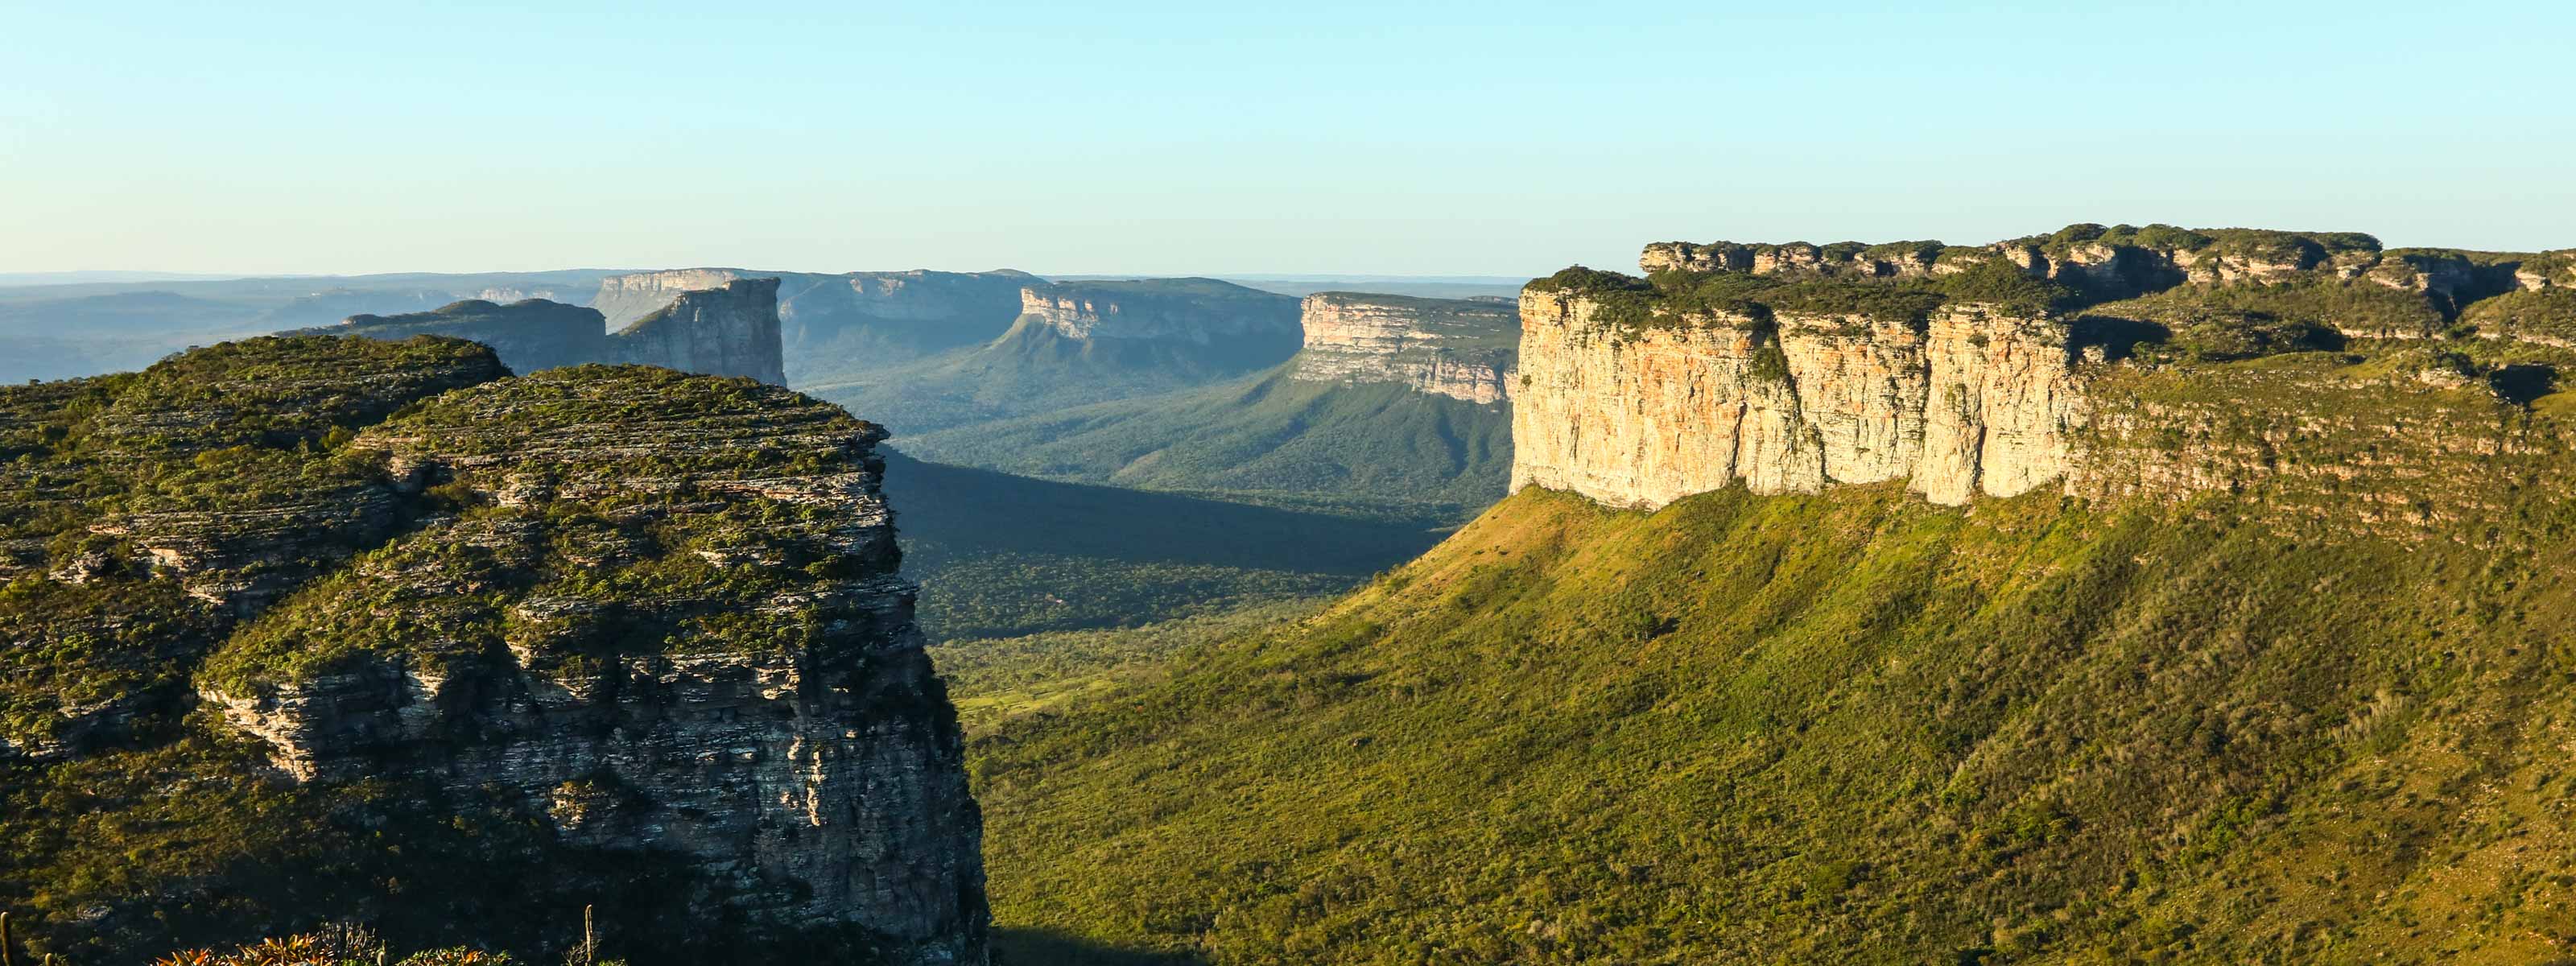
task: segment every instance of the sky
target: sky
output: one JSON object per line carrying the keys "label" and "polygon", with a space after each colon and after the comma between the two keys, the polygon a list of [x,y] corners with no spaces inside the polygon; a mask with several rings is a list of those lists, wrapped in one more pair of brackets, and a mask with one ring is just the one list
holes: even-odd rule
{"label": "sky", "polygon": [[112,269],[253,274],[729,266],[808,271],[1018,268],[1041,273],[1540,275],[1574,263],[1628,269],[1648,241],[1999,240],[2084,221],[2370,231],[2389,244],[2518,249],[2576,246],[2576,2],[2274,2],[1538,3],[705,3],[404,4],[0,1],[0,273]]}

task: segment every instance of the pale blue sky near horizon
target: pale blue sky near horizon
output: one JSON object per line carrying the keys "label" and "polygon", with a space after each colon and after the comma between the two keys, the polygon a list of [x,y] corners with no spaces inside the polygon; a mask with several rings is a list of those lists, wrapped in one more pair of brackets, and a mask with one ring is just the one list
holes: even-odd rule
{"label": "pale blue sky near horizon", "polygon": [[108,269],[257,274],[733,265],[790,270],[1013,267],[1044,273],[1537,275],[1577,262],[1624,269],[1654,239],[1989,241],[2089,221],[2370,231],[2390,244],[2515,249],[2576,246],[2575,4],[2556,2],[1911,3],[1574,5],[1545,3],[1061,4],[610,4],[34,3],[0,0],[0,273]]}

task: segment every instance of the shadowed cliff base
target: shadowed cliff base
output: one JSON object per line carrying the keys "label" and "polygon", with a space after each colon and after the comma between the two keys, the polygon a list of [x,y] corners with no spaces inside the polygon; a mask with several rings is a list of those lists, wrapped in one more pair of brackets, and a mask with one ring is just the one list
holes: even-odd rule
{"label": "shadowed cliff base", "polygon": [[1194,955],[1149,951],[1110,946],[1048,930],[1002,928],[993,931],[994,966],[1200,966],[1207,961]]}

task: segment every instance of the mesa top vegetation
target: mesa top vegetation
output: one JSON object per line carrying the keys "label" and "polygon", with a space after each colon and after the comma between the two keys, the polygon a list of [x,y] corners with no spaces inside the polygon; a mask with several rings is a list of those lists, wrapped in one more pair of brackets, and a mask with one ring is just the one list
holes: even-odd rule
{"label": "mesa top vegetation", "polygon": [[2252,346],[2259,352],[2330,348],[2319,335],[2329,332],[2355,338],[2483,337],[2564,346],[2576,328],[2576,250],[2520,253],[2421,248],[2384,249],[2373,236],[2359,233],[2084,225],[1975,247],[1920,241],[1879,244],[1656,243],[1639,259],[1646,278],[1576,267],[1530,284],[1528,292],[1579,294],[1593,301],[1601,318],[1619,325],[1763,324],[1774,311],[1917,322],[1946,302],[1978,303],[2012,314],[2140,323],[2173,332],[2198,327],[2214,340]]}

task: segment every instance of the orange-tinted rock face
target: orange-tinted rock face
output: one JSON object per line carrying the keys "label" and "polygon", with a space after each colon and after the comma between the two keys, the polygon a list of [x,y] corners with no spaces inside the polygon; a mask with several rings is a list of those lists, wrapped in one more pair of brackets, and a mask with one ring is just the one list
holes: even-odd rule
{"label": "orange-tinted rock face", "polygon": [[2064,328],[2054,321],[2006,317],[1975,306],[1944,307],[1923,328],[1841,316],[1782,314],[1769,326],[1744,317],[1707,316],[1630,329],[1603,322],[1593,302],[1580,294],[1524,293],[1520,384],[1515,399],[1513,484],[1573,490],[1619,506],[1657,507],[1686,495],[1742,484],[1756,493],[1810,492],[1832,483],[1866,483],[1902,478],[1933,502],[1960,505],[1979,495],[2017,495],[2062,476],[2085,409],[2074,385]]}

